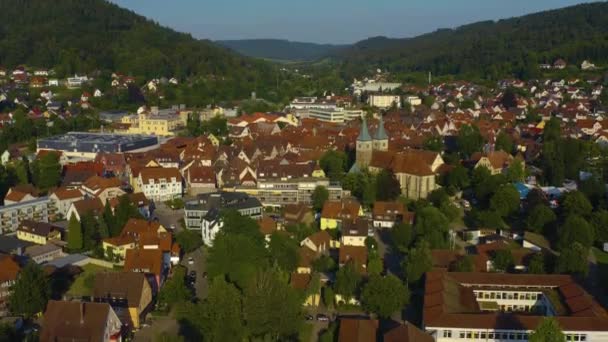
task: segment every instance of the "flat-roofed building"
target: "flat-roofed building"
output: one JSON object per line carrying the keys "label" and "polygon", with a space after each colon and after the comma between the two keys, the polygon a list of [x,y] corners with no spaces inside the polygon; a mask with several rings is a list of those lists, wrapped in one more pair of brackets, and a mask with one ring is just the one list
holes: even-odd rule
{"label": "flat-roofed building", "polygon": [[0,206],[0,233],[5,234],[14,233],[22,222],[26,220],[49,223],[49,208],[50,200],[47,196],[36,199],[17,203],[4,206]]}
{"label": "flat-roofed building", "polygon": [[336,123],[342,123],[353,120],[361,118],[364,114],[363,110],[357,109],[349,109],[343,108],[337,107],[339,108],[323,109],[310,109],[308,117],[313,118],[322,121]]}
{"label": "flat-roofed building", "polygon": [[255,197],[261,202],[264,207],[279,207],[292,204],[312,204],[312,194],[317,186],[323,186],[329,191],[329,200],[339,200],[346,195],[340,184],[330,183],[329,179],[309,178],[271,178],[269,179],[258,179],[257,186],[253,187],[239,186],[232,188],[226,188],[223,190],[230,191],[242,192]]}
{"label": "flat-roofed building", "polygon": [[446,272],[442,269],[426,273],[423,315],[423,328],[439,342],[474,341],[528,341],[530,335],[536,328],[544,317],[553,317],[557,320],[565,335],[567,341],[577,341],[594,342],[608,341],[608,315],[603,307],[569,275],[548,275]]}
{"label": "flat-roofed building", "polygon": [[131,134],[133,135],[126,135],[102,133],[76,132],[70,132],[65,134],[39,139],[37,143],[37,152],[44,150],[51,150],[60,151],[70,158],[95,159],[97,153],[103,152],[105,153],[132,152],[159,147],[159,142],[158,137],[154,136]]}

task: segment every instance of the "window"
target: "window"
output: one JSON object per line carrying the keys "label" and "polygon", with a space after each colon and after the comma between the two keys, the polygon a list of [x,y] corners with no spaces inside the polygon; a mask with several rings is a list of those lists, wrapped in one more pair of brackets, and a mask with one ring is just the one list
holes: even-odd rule
{"label": "window", "polygon": [[443,333],[443,337],[446,338],[451,338],[452,336],[452,331],[450,330],[444,330]]}

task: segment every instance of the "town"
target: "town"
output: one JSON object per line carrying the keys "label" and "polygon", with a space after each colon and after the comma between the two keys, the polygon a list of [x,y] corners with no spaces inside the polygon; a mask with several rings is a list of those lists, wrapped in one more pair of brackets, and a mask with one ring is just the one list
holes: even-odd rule
{"label": "town", "polygon": [[[217,67],[197,73],[183,53],[180,67],[159,68],[170,58],[149,53],[144,63],[97,65],[78,49],[61,51],[71,63],[56,64],[0,57],[0,112],[0,341],[283,341],[358,342],[553,341],[608,342],[608,64],[596,57],[599,47],[579,53],[576,58],[548,53],[525,57],[510,77],[475,77],[466,71],[454,74],[396,67],[387,57],[384,69],[370,62],[363,73],[347,62],[334,64],[254,60],[227,51],[203,50]],[[162,40],[205,44],[146,21],[142,35],[168,31]],[[437,59],[437,65],[454,61]]]}
{"label": "town", "polygon": [[[417,86],[387,81],[385,72],[353,83],[349,96],[296,97],[280,112],[239,113],[233,108],[141,107],[134,113],[100,113],[100,127],[37,138],[35,150],[26,144],[9,144],[1,155],[6,193],[0,212],[3,284],[2,305],[6,320],[38,332],[42,340],[73,338],[117,340],[146,337],[175,322],[173,317],[202,315],[193,328],[227,337],[244,334],[238,313],[217,306],[242,304],[244,312],[275,319],[272,328],[258,321],[260,332],[286,336],[301,333],[300,323],[329,341],[372,341],[383,330],[384,341],[526,340],[544,316],[555,316],[570,341],[602,341],[608,338],[608,317],[601,307],[608,283],[608,216],[604,175],[608,131],[600,104],[606,95],[601,78],[593,71],[582,78],[523,80],[503,79],[491,89],[465,81]],[[44,126],[73,114],[43,88],[45,100],[33,110],[23,103],[3,117],[3,130],[18,130],[25,126]],[[87,88],[86,83],[46,80],[47,71],[19,69],[1,73],[9,87],[25,82],[30,88],[53,87]],[[72,108],[87,109],[90,94],[84,89]],[[393,328],[380,327],[378,319],[392,319]],[[218,317],[236,320],[226,328]],[[564,68],[560,59],[550,68]],[[71,329],[81,323],[87,329]]]}

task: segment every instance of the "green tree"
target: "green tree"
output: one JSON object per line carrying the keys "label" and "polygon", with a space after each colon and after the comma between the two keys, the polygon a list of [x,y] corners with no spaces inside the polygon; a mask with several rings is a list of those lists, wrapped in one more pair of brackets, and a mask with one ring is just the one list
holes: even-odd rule
{"label": "green tree", "polygon": [[397,199],[401,193],[401,189],[400,184],[395,175],[392,171],[387,169],[382,169],[376,177],[376,199],[382,201],[391,201]]}
{"label": "green tree", "polygon": [[119,233],[128,221],[129,219],[134,218],[143,218],[140,213],[138,209],[131,201],[127,195],[124,195],[119,198],[119,202],[115,210],[115,215],[114,222],[116,229]]}
{"label": "green tree", "polygon": [[474,264],[473,259],[470,255],[465,255],[456,261],[450,270],[454,272],[474,272]]}
{"label": "green tree", "polygon": [[333,258],[330,258],[332,257],[325,255],[320,256],[320,257],[313,261],[312,265],[314,270],[317,272],[332,272],[336,270],[337,265]]}
{"label": "green tree", "polygon": [[414,237],[412,227],[409,223],[401,222],[394,225],[390,232],[391,239],[394,246],[402,253],[406,253],[409,249]]}
{"label": "green tree", "polygon": [[341,181],[346,171],[348,160],[348,156],[344,152],[332,150],[328,150],[328,151],[324,153],[319,161],[319,165],[324,171],[328,178],[333,181]]}
{"label": "green tree", "polygon": [[422,242],[415,247],[410,250],[407,256],[402,265],[405,271],[407,281],[411,284],[411,283],[415,283],[420,280],[425,273],[431,270],[432,266],[432,261],[430,248],[426,242]]}
{"label": "green tree", "polygon": [[355,296],[359,287],[361,280],[361,276],[357,270],[353,262],[348,262],[347,264],[340,268],[336,274],[336,281],[334,287],[334,292],[342,296],[345,300],[347,302]]}
{"label": "green tree", "polygon": [[523,162],[519,159],[517,158],[513,160],[513,161],[507,170],[507,179],[511,182],[521,182],[524,180],[525,176],[525,172]]}
{"label": "green tree", "polygon": [[20,272],[13,287],[9,299],[9,308],[13,314],[22,315],[30,319],[35,315],[43,311],[49,298],[49,289],[47,284],[47,280],[42,269],[34,262],[30,260]]}
{"label": "green tree", "polygon": [[59,153],[46,153],[40,158],[34,161],[33,165],[34,171],[33,176],[35,185],[42,190],[47,190],[58,185],[60,181],[62,168],[59,162]]}
{"label": "green tree", "polygon": [[531,274],[546,274],[544,258],[542,254],[541,253],[537,253],[532,256],[532,257],[529,262],[528,269],[528,273]]}
{"label": "green tree", "polygon": [[333,308],[335,299],[335,295],[333,290],[331,287],[327,286],[323,288],[322,297],[324,305],[328,308]]}
{"label": "green tree", "polygon": [[458,150],[463,158],[467,158],[471,156],[474,152],[480,152],[482,148],[484,143],[484,139],[481,135],[478,127],[474,125],[463,125],[460,129],[456,140],[457,142]]}
{"label": "green tree", "polygon": [[68,242],[67,246],[70,251],[80,251],[83,247],[83,237],[81,225],[74,214],[71,215],[68,225],[68,235],[67,242]]}
{"label": "green tree", "polygon": [[271,262],[285,272],[290,273],[296,269],[298,261],[298,257],[299,243],[288,235],[281,232],[274,232],[271,236],[268,246]]}
{"label": "green tree", "polygon": [[175,239],[184,253],[190,253],[198,249],[202,244],[200,233],[187,229],[182,229],[175,235]]}
{"label": "green tree", "polygon": [[371,312],[383,318],[389,318],[395,312],[404,308],[409,302],[409,293],[408,289],[398,278],[393,275],[382,277],[374,274],[365,285],[362,290],[361,296],[361,300],[363,307],[366,311]]}
{"label": "green tree", "polygon": [[496,250],[492,258],[492,263],[493,269],[499,272],[507,272],[510,268],[514,266],[514,258],[511,250],[507,249]]}
{"label": "green tree", "polygon": [[250,281],[244,291],[244,315],[248,329],[254,337],[267,338],[271,340],[286,340],[291,338],[297,334],[303,322],[303,315],[301,310],[302,304],[302,300],[300,294],[288,284],[280,279],[280,277],[272,271],[258,272]]}
{"label": "green tree", "polygon": [[547,226],[555,222],[557,218],[555,214],[551,208],[546,205],[542,204],[538,204],[529,212],[526,218],[526,226],[528,230],[533,231],[537,233],[542,233],[546,230]]}
{"label": "green tree", "polygon": [[185,302],[191,299],[191,292],[188,288],[185,282],[187,269],[183,266],[178,266],[173,268],[173,273],[171,277],[167,280],[159,292],[158,297],[158,302],[170,306],[180,303]]}
{"label": "green tree", "polygon": [[369,254],[367,266],[367,273],[370,275],[379,275],[383,272],[384,268],[383,261],[380,257],[377,251],[373,250]]}
{"label": "green tree", "polygon": [[97,219],[93,216],[92,212],[88,212],[83,214],[80,222],[83,240],[83,249],[86,251],[93,249],[98,243],[100,239],[99,230],[99,223]]}
{"label": "green tree", "polygon": [[438,152],[442,152],[444,149],[444,144],[443,137],[442,137],[438,135],[434,135],[425,139],[423,143],[423,149]]}
{"label": "green tree", "polygon": [[498,213],[502,217],[506,217],[513,214],[519,209],[520,201],[520,197],[519,193],[513,185],[502,185],[496,192],[492,197],[490,201],[490,208]]}
{"label": "green tree", "polygon": [[495,147],[496,150],[501,150],[510,154],[513,150],[513,141],[511,137],[503,131],[501,131],[497,136],[496,138]]}
{"label": "green tree", "polygon": [[315,211],[320,212],[322,209],[324,204],[329,198],[329,193],[327,189],[323,186],[317,186],[314,190],[311,196],[312,198],[312,204]]}
{"label": "green tree", "polygon": [[214,238],[213,246],[208,249],[207,268],[210,277],[222,276],[226,276],[228,280],[234,283],[240,288],[244,288],[248,281],[254,277],[257,272],[268,266],[268,257],[266,248],[264,247],[263,238],[259,239],[251,235],[235,233],[224,230]]}
{"label": "green tree", "polygon": [[544,317],[540,323],[532,334],[530,334],[529,341],[532,342],[566,342],[566,338],[562,331],[560,326],[557,320],[553,317]]}
{"label": "green tree", "polygon": [[109,236],[114,237],[119,235],[121,231],[122,227],[117,227],[116,221],[114,215],[114,214],[110,205],[110,201],[106,201],[105,207],[104,208],[103,219],[105,222],[107,226],[109,234]]}
{"label": "green tree", "polygon": [[558,248],[563,249],[569,247],[574,242],[578,242],[586,248],[590,248],[595,240],[594,229],[584,218],[574,214],[567,217],[563,224],[558,228]]}
{"label": "green tree", "polygon": [[426,241],[429,245],[430,248],[447,248],[449,243],[448,239],[449,225],[449,221],[441,211],[434,207],[426,207],[416,212],[416,218],[415,229],[418,239]]}
{"label": "green tree", "polygon": [[591,214],[593,208],[591,204],[587,198],[582,192],[578,191],[573,191],[564,195],[563,204],[563,208],[566,215],[577,215],[585,217]]}
{"label": "green tree", "polygon": [[513,88],[507,88],[507,89],[503,94],[501,101],[501,103],[506,109],[515,108],[517,105],[517,97],[515,92]]}
{"label": "green tree", "polygon": [[459,164],[447,174],[446,179],[446,186],[452,186],[458,189],[464,189],[470,186],[471,182],[468,174],[468,170],[460,164]]}
{"label": "green tree", "polygon": [[608,241],[608,211],[603,209],[597,211],[592,214],[590,222],[594,228],[596,240],[597,243],[602,244]]}
{"label": "green tree", "polygon": [[576,241],[561,251],[556,263],[556,272],[558,273],[573,274],[571,273],[587,275],[589,270],[588,257],[589,253],[589,249],[577,242]]}
{"label": "green tree", "polygon": [[202,304],[202,315],[204,319],[201,321],[203,328],[203,334],[205,340],[220,342],[230,340],[241,341],[246,334],[246,331],[243,316],[243,309],[242,296],[239,290],[233,285],[228,283],[221,277],[217,277],[211,282],[208,295]]}

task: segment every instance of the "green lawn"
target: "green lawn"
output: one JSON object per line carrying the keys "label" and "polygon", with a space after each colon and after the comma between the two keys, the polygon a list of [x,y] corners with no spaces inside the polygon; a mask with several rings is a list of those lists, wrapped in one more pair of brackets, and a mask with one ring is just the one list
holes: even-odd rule
{"label": "green lawn", "polygon": [[599,264],[607,264],[608,266],[608,253],[604,252],[601,250],[595,247],[593,247],[593,252]]}
{"label": "green lawn", "polygon": [[302,324],[302,325],[299,332],[299,341],[304,341],[302,342],[311,341],[312,339],[313,326],[314,325],[305,323],[306,324]]}
{"label": "green lawn", "polygon": [[117,270],[91,264],[89,264],[82,267],[83,271],[74,281],[71,286],[67,294],[74,297],[91,296],[94,284],[95,275],[100,272],[107,271],[113,272]]}

